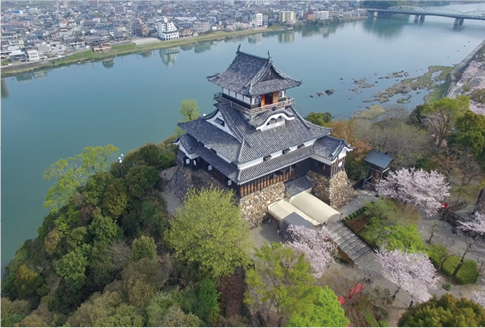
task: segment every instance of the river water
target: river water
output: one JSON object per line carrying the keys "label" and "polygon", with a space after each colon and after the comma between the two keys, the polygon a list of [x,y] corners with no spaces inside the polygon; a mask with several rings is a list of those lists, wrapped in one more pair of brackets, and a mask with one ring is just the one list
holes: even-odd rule
{"label": "river water", "polygon": [[[248,36],[228,41],[210,42],[184,47],[123,56],[102,62],[78,64],[55,69],[5,78],[2,82],[2,200],[2,241],[1,258],[2,271],[25,240],[35,237],[47,210],[43,208],[44,197],[52,182],[43,181],[44,168],[60,159],[80,154],[85,146],[104,146],[111,143],[125,152],[150,142],[159,142],[175,132],[175,124],[180,118],[179,107],[183,99],[196,99],[203,113],[212,112],[213,94],[220,89],[205,80],[206,76],[222,71],[231,63],[239,43],[243,51],[266,57],[269,50],[276,66],[293,78],[304,81],[301,86],[287,93],[296,100],[296,108],[303,116],[312,111],[329,111],[337,118],[348,118],[353,112],[365,108],[364,100],[395,83],[395,79],[377,79],[389,73],[404,70],[411,77],[423,74],[430,65],[456,65],[485,38],[485,21],[465,21],[463,30],[453,30],[453,19],[427,16],[423,24],[414,24],[413,17],[373,18],[338,25]],[[348,90],[355,87],[352,80],[366,77],[370,83],[378,81],[376,85],[358,94]],[[485,10],[485,4],[447,6],[462,11]],[[310,98],[310,95],[331,88],[335,89],[334,95]],[[408,109],[422,103],[423,94],[414,95]],[[396,96],[388,105],[400,98]]]}

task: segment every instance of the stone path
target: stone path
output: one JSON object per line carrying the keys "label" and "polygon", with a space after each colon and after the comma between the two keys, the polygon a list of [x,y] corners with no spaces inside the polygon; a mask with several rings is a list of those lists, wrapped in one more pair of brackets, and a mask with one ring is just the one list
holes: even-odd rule
{"label": "stone path", "polygon": [[345,252],[356,265],[360,265],[369,261],[374,258],[374,251],[343,223],[341,222],[336,222],[329,225],[328,229],[335,237],[334,241],[338,244],[342,251]]}

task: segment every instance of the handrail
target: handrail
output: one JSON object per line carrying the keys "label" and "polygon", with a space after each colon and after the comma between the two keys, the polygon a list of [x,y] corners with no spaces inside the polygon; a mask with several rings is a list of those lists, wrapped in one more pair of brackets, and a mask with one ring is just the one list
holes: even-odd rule
{"label": "handrail", "polygon": [[219,102],[231,102],[233,107],[245,113],[252,115],[261,113],[265,111],[272,110],[273,108],[277,109],[279,108],[293,106],[295,103],[294,99],[287,97],[286,100],[271,104],[254,108],[249,108],[245,107],[222,96],[222,93],[217,93],[214,95],[214,99]]}

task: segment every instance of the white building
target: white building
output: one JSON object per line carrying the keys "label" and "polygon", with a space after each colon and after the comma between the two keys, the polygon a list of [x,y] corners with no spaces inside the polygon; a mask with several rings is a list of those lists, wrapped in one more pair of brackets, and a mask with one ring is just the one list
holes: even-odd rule
{"label": "white building", "polygon": [[255,23],[256,27],[260,27],[263,26],[263,14],[261,13],[257,13],[255,16]]}
{"label": "white building", "polygon": [[26,53],[27,59],[29,62],[36,61],[40,60],[39,52],[36,50],[27,50]]}
{"label": "white building", "polygon": [[279,19],[281,23],[294,23],[296,20],[296,15],[294,11],[281,11],[279,14]]}
{"label": "white building", "polygon": [[315,11],[316,19],[321,20],[329,19],[329,11],[317,11],[316,13]]}
{"label": "white building", "polygon": [[170,40],[174,40],[179,39],[179,33],[176,27],[172,22],[168,22],[167,18],[163,16],[163,21],[158,23],[158,35],[160,39],[165,41]]}

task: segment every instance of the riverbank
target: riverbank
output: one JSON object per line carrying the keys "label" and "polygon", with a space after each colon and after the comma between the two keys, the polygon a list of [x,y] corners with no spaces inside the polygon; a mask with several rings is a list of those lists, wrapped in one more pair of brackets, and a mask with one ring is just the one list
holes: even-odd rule
{"label": "riverbank", "polygon": [[95,53],[91,50],[76,53],[66,57],[53,59],[36,63],[27,63],[24,65],[6,66],[2,66],[2,77],[9,77],[21,73],[30,72],[41,69],[58,67],[80,62],[93,61],[97,61],[122,55],[137,53],[194,44],[202,42],[215,41],[220,41],[243,36],[261,33],[283,31],[287,28],[278,25],[273,27],[252,29],[231,32],[219,31],[195,37],[169,41],[156,42],[140,45],[130,42],[129,44],[115,45],[110,51],[103,53]]}

